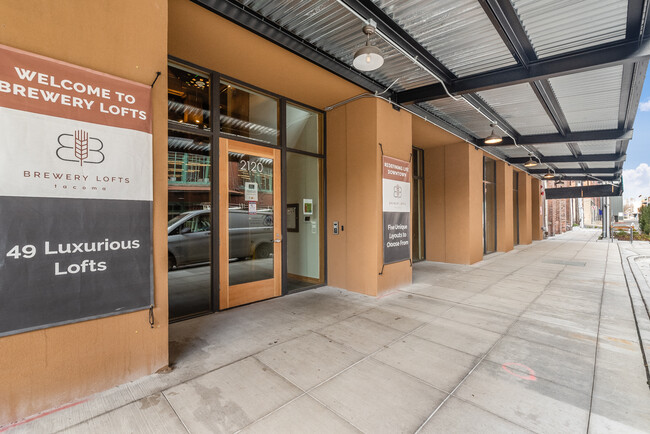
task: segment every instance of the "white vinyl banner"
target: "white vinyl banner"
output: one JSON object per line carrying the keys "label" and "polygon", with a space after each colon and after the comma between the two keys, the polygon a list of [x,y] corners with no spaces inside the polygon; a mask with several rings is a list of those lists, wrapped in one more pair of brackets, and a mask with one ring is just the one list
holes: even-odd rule
{"label": "white vinyl banner", "polygon": [[151,160],[152,138],[151,133],[66,119],[4,108],[0,108],[0,130],[3,134],[3,142],[21,145],[0,147],[0,196],[43,197],[135,200],[152,200],[152,173]]}
{"label": "white vinyl banner", "polygon": [[0,45],[0,336],[150,308],[153,303],[152,231],[152,138],[151,87],[56,60]]}

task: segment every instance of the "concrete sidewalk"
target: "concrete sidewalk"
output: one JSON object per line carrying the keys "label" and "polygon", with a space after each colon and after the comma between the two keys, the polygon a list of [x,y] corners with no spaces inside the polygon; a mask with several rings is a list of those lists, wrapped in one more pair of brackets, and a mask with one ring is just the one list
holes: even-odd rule
{"label": "concrete sidewalk", "polygon": [[[10,428],[7,432],[207,432],[313,433],[512,432],[650,432],[650,396],[637,328],[646,326],[635,318],[628,289],[619,244],[597,241],[599,230],[575,230],[552,239],[491,256],[471,267],[427,262],[414,264],[414,284],[378,299],[325,287],[175,324],[170,327],[171,372],[153,375],[93,396],[87,400]],[[639,242],[637,256],[647,247]],[[650,355],[650,341],[644,350]]]}

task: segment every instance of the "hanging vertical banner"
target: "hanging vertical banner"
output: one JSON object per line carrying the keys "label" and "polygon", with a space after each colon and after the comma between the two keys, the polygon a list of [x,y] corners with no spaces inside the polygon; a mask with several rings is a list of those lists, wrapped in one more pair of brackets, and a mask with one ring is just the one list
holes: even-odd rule
{"label": "hanging vertical banner", "polygon": [[0,45],[0,217],[0,336],[144,309],[153,304],[152,251],[152,132],[151,87],[63,62]]}
{"label": "hanging vertical banner", "polygon": [[382,162],[383,215],[383,264],[388,264],[410,259],[411,252],[410,237],[410,221],[411,199],[410,186],[411,176],[410,172],[411,168],[409,162],[404,161],[383,155]]}

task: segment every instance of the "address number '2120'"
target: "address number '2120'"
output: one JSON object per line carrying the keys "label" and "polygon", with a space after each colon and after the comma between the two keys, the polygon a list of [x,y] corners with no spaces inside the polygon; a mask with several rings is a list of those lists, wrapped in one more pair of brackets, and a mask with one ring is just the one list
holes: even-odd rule
{"label": "address number '2120'", "polygon": [[240,170],[244,171],[253,172],[257,172],[262,173],[264,168],[262,162],[260,161],[252,161],[240,160],[239,165],[240,163]]}

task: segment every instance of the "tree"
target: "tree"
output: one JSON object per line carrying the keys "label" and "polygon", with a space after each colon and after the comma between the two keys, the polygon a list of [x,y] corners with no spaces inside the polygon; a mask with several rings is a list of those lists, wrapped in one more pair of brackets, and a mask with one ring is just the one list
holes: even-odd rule
{"label": "tree", "polygon": [[650,207],[647,205],[645,205],[640,208],[639,213],[639,224],[641,231],[646,234],[650,234]]}

